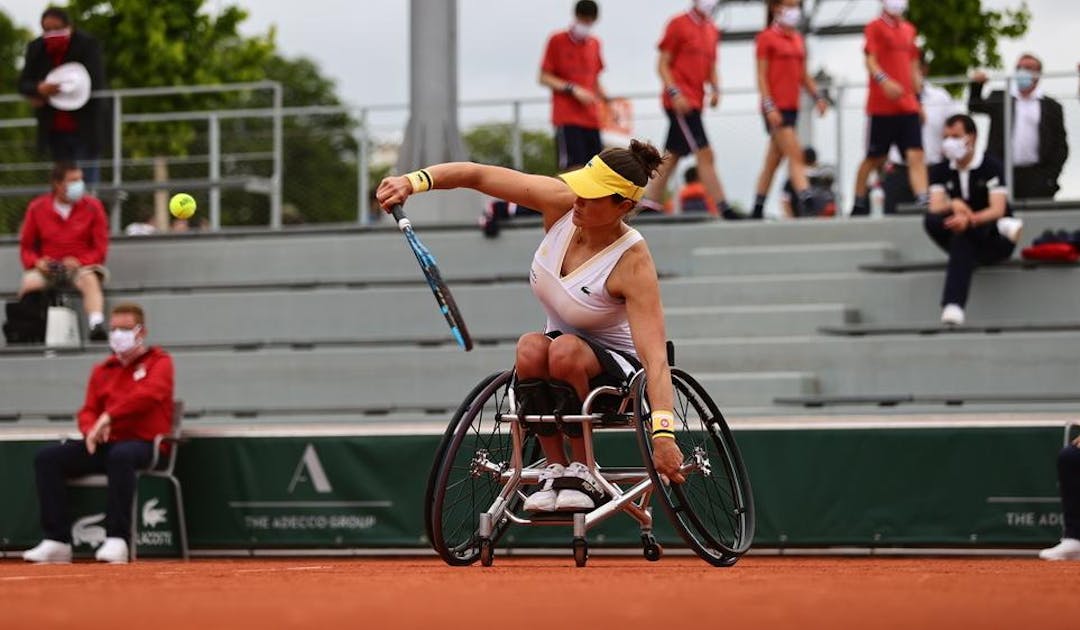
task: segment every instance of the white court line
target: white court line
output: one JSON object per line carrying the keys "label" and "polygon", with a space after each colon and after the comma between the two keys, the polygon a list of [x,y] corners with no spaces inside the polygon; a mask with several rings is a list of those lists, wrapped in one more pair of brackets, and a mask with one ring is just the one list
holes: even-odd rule
{"label": "white court line", "polygon": [[93,577],[93,574],[63,574],[61,575],[15,576],[8,576],[0,577],[0,581],[19,581],[45,579],[63,579],[89,577]]}
{"label": "white court line", "polygon": [[286,567],[251,569],[239,569],[234,572],[238,573],[260,573],[282,571],[303,571],[329,569],[334,567],[327,565],[314,565],[312,566]]}

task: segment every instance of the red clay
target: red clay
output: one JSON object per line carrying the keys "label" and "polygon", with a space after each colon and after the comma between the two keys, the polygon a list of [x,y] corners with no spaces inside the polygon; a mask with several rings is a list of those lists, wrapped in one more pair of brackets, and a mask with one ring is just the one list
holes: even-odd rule
{"label": "red clay", "polygon": [[30,566],[11,560],[0,562],[0,625],[4,628],[116,628],[143,625],[159,630],[175,628],[330,628],[328,624],[372,628],[534,628],[541,625],[596,629],[671,628],[895,628],[899,629],[1080,628],[1080,563],[1047,563],[1032,559],[792,558],[748,557],[732,569],[715,569],[694,558],[667,558],[655,564],[640,559],[593,557],[585,569],[576,569],[568,558],[497,558],[494,567],[451,568],[434,559],[336,559],[148,561],[126,566],[106,566],[84,561],[70,565]]}

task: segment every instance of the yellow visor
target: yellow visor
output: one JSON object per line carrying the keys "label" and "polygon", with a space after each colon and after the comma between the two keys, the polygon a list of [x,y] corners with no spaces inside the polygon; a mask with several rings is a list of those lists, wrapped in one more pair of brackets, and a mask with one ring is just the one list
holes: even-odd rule
{"label": "yellow visor", "polygon": [[586,199],[595,199],[617,194],[637,202],[641,200],[645,193],[645,189],[636,185],[613,170],[598,156],[594,156],[583,168],[568,172],[557,176],[565,182],[577,196]]}

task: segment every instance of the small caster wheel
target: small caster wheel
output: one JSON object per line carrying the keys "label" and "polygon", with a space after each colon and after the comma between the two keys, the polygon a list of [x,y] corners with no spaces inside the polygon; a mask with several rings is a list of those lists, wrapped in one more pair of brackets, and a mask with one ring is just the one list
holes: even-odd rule
{"label": "small caster wheel", "polygon": [[643,535],[642,538],[643,554],[646,560],[653,562],[660,560],[663,554],[663,548],[652,535]]}
{"label": "small caster wheel", "polygon": [[575,563],[577,567],[585,567],[588,559],[588,544],[586,540],[582,538],[576,538],[573,542],[573,552]]}
{"label": "small caster wheel", "polygon": [[485,539],[480,540],[480,561],[483,567],[491,567],[494,560],[494,546],[491,540]]}

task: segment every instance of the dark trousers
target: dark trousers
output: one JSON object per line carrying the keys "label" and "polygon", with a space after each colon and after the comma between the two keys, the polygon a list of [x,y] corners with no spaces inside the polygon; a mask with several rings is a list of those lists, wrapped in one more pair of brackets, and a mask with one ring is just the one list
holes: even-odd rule
{"label": "dark trousers", "polygon": [[898,204],[905,203],[913,203],[917,200],[910,186],[908,166],[898,164],[891,164],[883,179],[882,188],[885,194],[884,203],[884,214],[896,214]]}
{"label": "dark trousers", "polygon": [[63,132],[53,132],[49,134],[48,140],[51,156],[54,162],[73,162],[83,170],[84,180],[88,189],[93,189],[99,181],[100,171],[96,162],[99,157],[77,133]]}
{"label": "dark trousers", "polygon": [[1014,167],[1013,188],[1013,198],[1018,199],[1052,199],[1059,188],[1057,182],[1050,177],[1044,168],[1034,164],[1034,166]]}
{"label": "dark trousers", "polygon": [[924,228],[928,234],[949,256],[941,305],[954,304],[964,307],[969,294],[972,276],[977,265],[987,265],[996,263],[1009,258],[1015,248],[1015,244],[1000,234],[995,223],[985,224],[958,234],[946,228],[944,222],[948,214],[926,213],[924,217]]}
{"label": "dark trousers", "polygon": [[1064,515],[1064,537],[1069,538],[1080,539],[1080,448],[1074,445],[1065,446],[1060,452],[1057,461],[1059,486],[1061,495]]}
{"label": "dark trousers", "polygon": [[153,450],[152,442],[135,440],[116,442],[103,445],[92,455],[88,453],[83,440],[72,440],[43,447],[34,459],[42,529],[45,538],[63,542],[71,542],[71,525],[67,502],[67,478],[94,474],[106,474],[108,479],[106,518],[106,536],[128,539],[131,529],[131,509],[134,496],[137,470],[146,468],[151,461]]}

